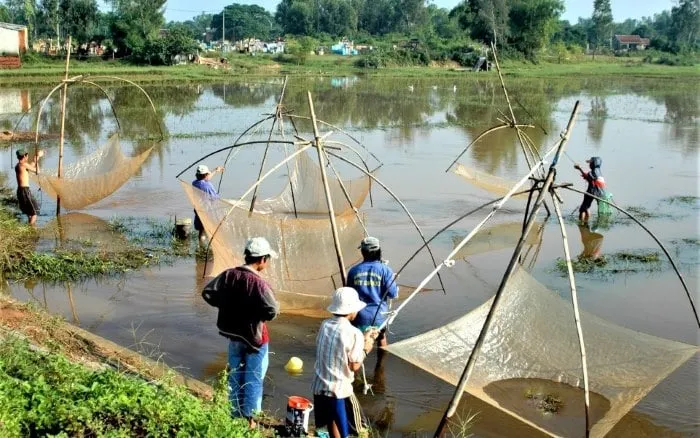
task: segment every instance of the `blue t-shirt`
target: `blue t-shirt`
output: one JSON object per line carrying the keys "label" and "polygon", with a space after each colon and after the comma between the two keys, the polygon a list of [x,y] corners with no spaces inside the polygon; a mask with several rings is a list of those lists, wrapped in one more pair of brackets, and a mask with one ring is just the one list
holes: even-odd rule
{"label": "blue t-shirt", "polygon": [[210,195],[212,199],[218,199],[219,196],[215,188],[211,182],[205,179],[200,180],[194,180],[191,185],[201,190]]}
{"label": "blue t-shirt", "polygon": [[[386,264],[379,261],[373,261],[369,262],[362,262],[354,266],[349,270],[347,278],[347,286],[355,289],[358,293],[359,298],[368,305],[358,313],[357,318],[352,322],[357,327],[364,327],[372,325],[378,307],[380,307],[379,311],[373,325],[378,326],[384,322],[386,316],[382,314],[388,311],[388,305],[387,300],[398,298],[398,286],[393,280],[394,274],[391,268]],[[382,301],[383,296],[388,289],[386,299]]]}

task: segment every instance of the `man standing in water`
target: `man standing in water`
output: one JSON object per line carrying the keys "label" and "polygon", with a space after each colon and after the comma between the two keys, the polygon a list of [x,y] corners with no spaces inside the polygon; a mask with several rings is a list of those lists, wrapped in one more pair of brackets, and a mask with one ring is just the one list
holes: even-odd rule
{"label": "man standing in water", "polygon": [[334,292],[332,303],[327,309],[334,316],[322,322],[316,341],[316,359],[312,384],[312,391],[314,395],[314,403],[315,423],[317,428],[326,427],[332,438],[346,438],[350,433],[350,426],[347,403],[352,399],[354,375],[372,348],[378,333],[375,329],[369,329],[364,334],[352,324],[359,312],[367,306],[360,300],[356,291],[349,287],[341,287]]}
{"label": "man standing in water", "polygon": [[[212,199],[218,199],[219,195],[210,180],[216,172],[224,171],[224,167],[220,166],[216,167],[211,173],[207,165],[199,165],[196,170],[196,178],[192,183],[193,186],[206,193]],[[206,239],[206,234],[202,223],[195,209],[194,227],[199,232],[199,241],[202,242]]]}
{"label": "man standing in water", "polygon": [[279,313],[279,305],[269,285],[259,274],[268,266],[270,258],[277,258],[268,241],[262,237],[254,237],[247,241],[244,252],[245,265],[226,270],[209,282],[203,290],[202,295],[206,302],[218,308],[217,326],[220,334],[229,339],[228,355],[229,379],[229,397],[231,402],[232,416],[246,418],[251,428],[257,427],[253,416],[261,411],[263,391],[263,382],[268,366],[268,347],[269,339],[268,330],[265,322],[274,319]]}
{"label": "man standing in water", "polygon": [[23,148],[16,151],[18,162],[15,167],[17,186],[17,198],[20,210],[28,217],[28,222],[31,226],[35,224],[39,208],[33,196],[29,187],[29,172],[37,173],[37,169],[38,159],[44,155],[43,151],[39,151],[32,162],[29,162],[28,153]]}
{"label": "man standing in water", "polygon": [[[353,325],[363,330],[370,326],[380,326],[384,321],[389,308],[387,301],[398,297],[398,286],[395,281],[395,275],[390,267],[383,261],[379,240],[374,237],[365,237],[359,246],[364,260],[350,269],[347,276],[347,286],[353,288],[357,291],[360,300],[366,304],[353,321]],[[383,347],[387,345],[386,328],[379,335],[378,339],[379,345]]]}
{"label": "man standing in water", "polygon": [[587,181],[588,185],[586,191],[587,192],[579,209],[579,220],[583,223],[587,223],[590,216],[588,209],[592,206],[593,198],[591,195],[599,197],[604,197],[606,184],[600,168],[602,164],[602,159],[595,156],[586,161],[591,169],[590,172],[584,172],[579,164],[575,164],[574,168],[578,170],[583,178]]}

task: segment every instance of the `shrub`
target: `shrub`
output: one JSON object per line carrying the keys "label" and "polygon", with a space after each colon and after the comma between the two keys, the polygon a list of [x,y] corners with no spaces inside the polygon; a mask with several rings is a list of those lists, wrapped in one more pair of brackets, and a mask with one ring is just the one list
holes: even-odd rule
{"label": "shrub", "polygon": [[223,378],[212,402],[201,400],[187,392],[184,387],[174,385],[167,381],[152,383],[110,369],[95,371],[69,361],[62,355],[55,353],[41,353],[35,350],[25,341],[8,338],[0,342],[0,436],[114,436],[137,436],[248,437],[259,437],[259,432],[248,430],[247,423],[230,417],[230,410]]}

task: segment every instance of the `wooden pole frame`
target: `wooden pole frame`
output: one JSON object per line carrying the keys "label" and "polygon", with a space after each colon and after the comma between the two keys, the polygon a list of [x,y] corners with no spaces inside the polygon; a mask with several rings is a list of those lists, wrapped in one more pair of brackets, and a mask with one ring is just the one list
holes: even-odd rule
{"label": "wooden pole frame", "polygon": [[533,207],[530,217],[510,260],[478,337],[470,354],[451,401],[440,422],[433,437],[438,438],[443,436],[449,419],[454,415],[464,392],[475,363],[475,359],[479,352],[489,329],[496,310],[501,300],[504,290],[515,270],[524,247],[526,238],[535,223],[535,219],[543,204],[545,195],[551,188],[556,174],[556,166],[568,140],[575,122],[579,107],[578,100],[575,105],[564,133],[562,133],[560,142],[546,178]]}
{"label": "wooden pole frame", "polygon": [[[64,150],[65,128],[65,113],[66,109],[69,74],[70,57],[72,48],[72,38],[69,34],[67,44],[67,51],[64,74],[62,91],[61,92],[61,112],[60,114],[61,118],[60,127],[59,150],[57,173],[57,178],[61,179],[62,175],[63,155]],[[57,194],[56,205],[56,216],[59,216],[61,211],[61,202],[60,195]]]}
{"label": "wooden pole frame", "polygon": [[311,92],[307,91],[308,104],[311,116],[314,135],[314,145],[316,149],[321,173],[321,177],[324,188],[328,211],[339,268],[343,285],[347,284],[347,272],[346,270],[339,238],[333,204],[327,177],[325,166],[325,161],[323,145],[323,139],[320,135],[319,131],[314,107]]}

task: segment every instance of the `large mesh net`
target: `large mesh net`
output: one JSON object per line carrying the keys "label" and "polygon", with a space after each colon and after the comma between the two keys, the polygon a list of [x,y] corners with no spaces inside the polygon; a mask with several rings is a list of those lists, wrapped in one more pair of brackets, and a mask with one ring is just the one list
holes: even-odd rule
{"label": "large mesh net", "polygon": [[[517,244],[522,234],[523,227],[521,222],[508,222],[482,228],[455,254],[454,259],[463,259],[475,255],[508,248],[514,248]],[[525,239],[525,244],[530,245],[537,245],[541,242],[544,229],[544,223],[536,223],[531,229]],[[464,239],[465,235],[455,235],[453,238],[453,243],[455,247]]]}
{"label": "large mesh net", "polygon": [[[509,281],[478,356],[466,389],[469,393],[550,435],[571,437],[585,436],[585,421],[583,413],[582,369],[579,348],[571,304],[538,282],[520,266]],[[615,325],[583,311],[581,318],[587,354],[591,402],[591,437],[603,436],[642,398],[673,371],[699,351],[697,347],[644,334]],[[452,384],[456,385],[492,303],[492,299],[450,324],[389,346],[388,351]]]}
{"label": "large mesh net", "polygon": [[134,157],[126,157],[120,148],[119,136],[115,133],[104,146],[93,153],[75,162],[64,166],[62,172],[62,178],[57,178],[57,169],[44,170],[38,175],[32,175],[45,193],[55,199],[60,196],[62,206],[67,209],[72,210],[82,209],[105,198],[116,191],[134,175],[145,161],[150,153],[150,149]]}
{"label": "large mesh net", "polygon": [[[474,185],[495,195],[503,196],[507,194],[511,188],[515,185],[515,181],[511,181],[505,178],[493,175],[473,168],[469,168],[458,163],[455,167],[454,173],[458,175]],[[528,197],[527,193],[514,196],[515,197]]]}
{"label": "large mesh net", "polygon": [[[303,214],[322,214],[328,212],[324,189],[322,184],[321,173],[318,163],[308,153],[300,153],[294,163],[290,173],[290,183],[277,197],[258,201],[255,205],[255,211],[262,213],[293,213],[296,206],[296,212]],[[328,182],[335,214],[342,215],[352,212],[352,205],[358,209],[363,203],[369,192],[371,181],[367,176],[342,181],[332,175],[330,170],[327,170]],[[347,192],[347,197],[343,190],[343,186]],[[352,201],[351,205],[348,198]]]}
{"label": "large mesh net", "polygon": [[[254,211],[251,215],[245,206],[237,207],[227,216],[234,203],[220,199],[213,199],[187,182],[180,181],[208,234],[212,235],[217,228],[221,224],[211,242],[214,262],[212,273],[216,274],[226,269],[243,264],[243,250],[247,237],[264,236],[279,253],[280,257],[272,262],[262,275],[270,282],[281,305],[283,311],[311,316],[323,315],[324,309],[330,301],[331,292],[342,284],[336,256],[330,223],[327,216],[309,216],[296,218],[292,215],[262,214]],[[336,217],[341,249],[348,266],[359,259],[358,244],[364,236],[364,230],[353,213]]]}

